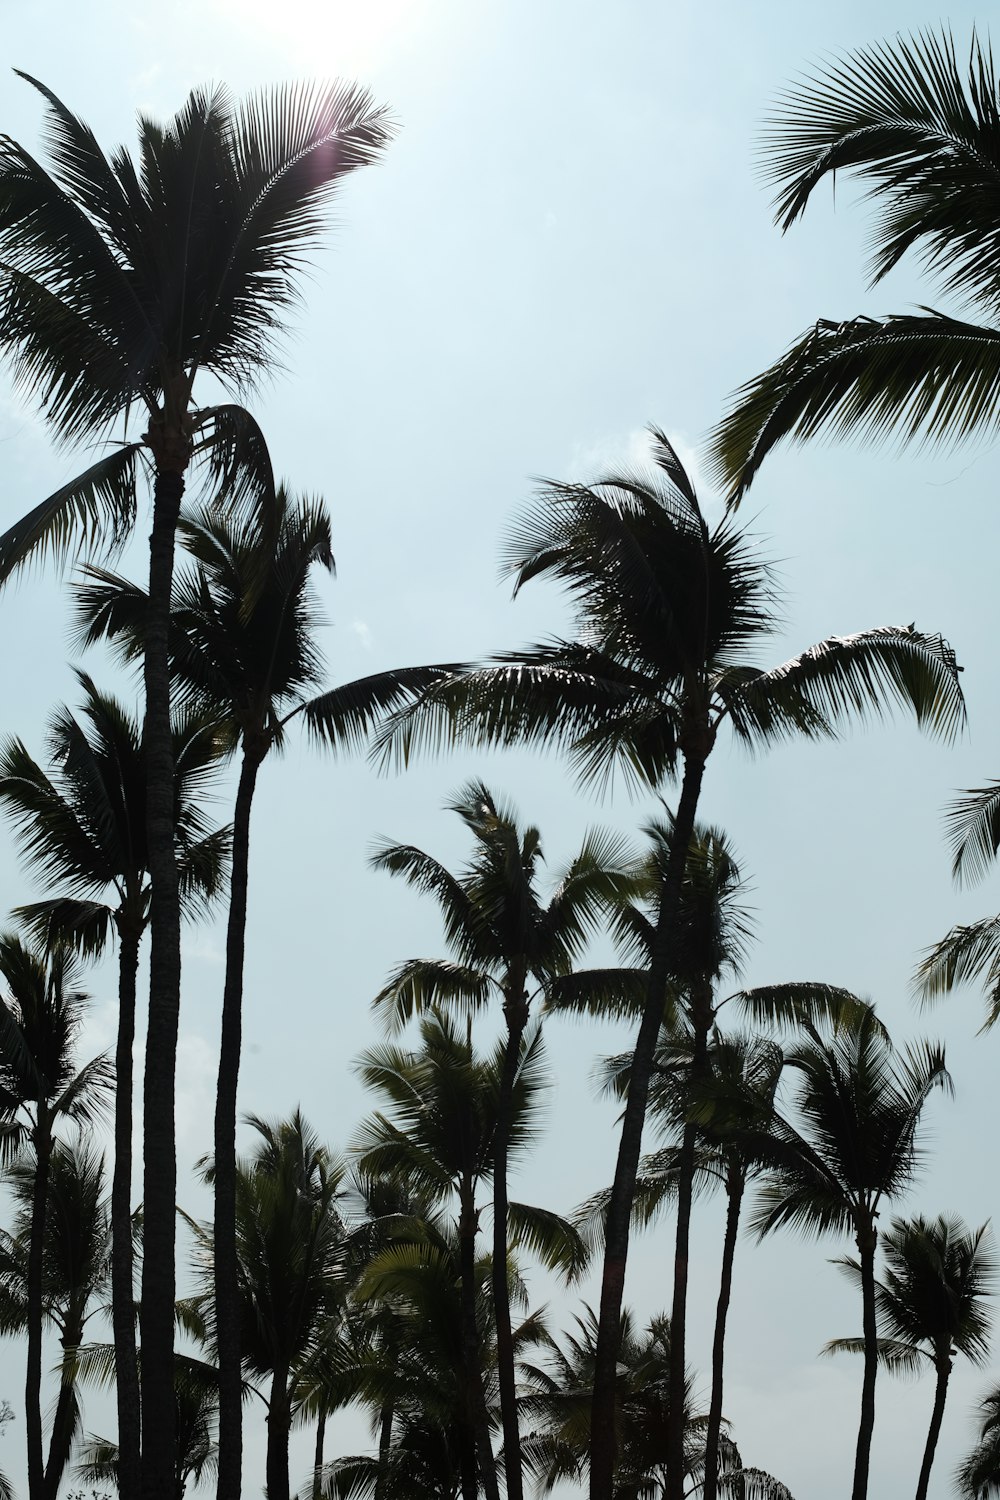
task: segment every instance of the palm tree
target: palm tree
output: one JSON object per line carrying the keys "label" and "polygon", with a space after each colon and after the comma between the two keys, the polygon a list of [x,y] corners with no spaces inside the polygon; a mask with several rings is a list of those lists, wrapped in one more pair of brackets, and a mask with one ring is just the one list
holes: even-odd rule
{"label": "palm tree", "polygon": [[9,1161],[27,1146],[33,1154],[27,1265],[25,1273],[27,1337],[25,1408],[29,1500],[46,1500],[40,1395],[45,1278],[46,1214],[52,1158],[58,1125],[68,1121],[84,1127],[100,1120],[110,1106],[114,1070],[104,1054],[77,1068],[74,1052],[88,998],[75,987],[78,975],[76,960],[65,945],[45,952],[30,947],[15,935],[0,935],[0,972],[8,993],[0,998],[0,1152]]}
{"label": "palm tree", "polygon": [[956,1471],[955,1480],[959,1494],[966,1500],[994,1500],[1000,1493],[1000,1390],[995,1389],[986,1394],[980,1404],[981,1419],[979,1437],[975,1447]]}
{"label": "palm tree", "polygon": [[[236,1204],[242,1351],[242,1363],[252,1378],[268,1378],[267,1427],[266,1487],[270,1500],[289,1500],[289,1433],[299,1404],[311,1388],[310,1369],[343,1319],[347,1290],[345,1228],[336,1204],[345,1168],[320,1142],[298,1110],[287,1121],[270,1122],[251,1115],[247,1120],[260,1137],[251,1156],[238,1163]],[[198,1270],[203,1289],[181,1307],[184,1325],[217,1352],[217,1334],[214,1301],[214,1258],[211,1227],[190,1222],[197,1238]],[[207,1181],[214,1175],[211,1165],[205,1166]]]}
{"label": "palm tree", "polygon": [[373,857],[373,866],[401,876],[420,891],[433,894],[442,910],[454,961],[409,959],[397,968],[374,1002],[397,1025],[432,1007],[459,1007],[470,1013],[495,999],[502,1007],[506,1033],[492,1146],[493,1207],[493,1288],[507,1495],[510,1500],[521,1500],[523,1489],[507,1267],[508,1224],[507,1143],[510,1130],[514,1087],[533,1001],[544,994],[554,979],[571,972],[605,904],[628,886],[620,841],[592,833],[560,879],[547,904],[539,891],[539,871],[544,857],[538,828],[520,828],[513,809],[499,801],[484,784],[475,780],[463,788],[451,805],[475,840],[472,858],[459,875],[453,875],[433,857],[410,845],[384,844]]}
{"label": "palm tree", "polygon": [[[665,1491],[668,1476],[675,1462],[668,1433],[673,1429],[668,1417],[671,1383],[670,1321],[662,1314],[653,1316],[644,1330],[638,1330],[630,1310],[624,1309],[620,1333],[616,1391],[616,1418],[620,1433],[620,1457],[611,1500],[651,1500]],[[588,1465],[591,1395],[598,1334],[597,1318],[587,1306],[575,1319],[576,1331],[565,1336],[565,1349],[552,1342],[550,1366],[524,1365],[524,1372],[532,1390],[522,1403],[537,1425],[524,1443],[530,1469],[540,1481],[542,1493],[548,1493],[566,1479],[578,1480]],[[792,1500],[786,1486],[759,1470],[745,1469],[737,1447],[725,1433],[721,1440],[721,1461],[716,1480],[721,1492],[732,1500]],[[705,1493],[704,1418],[693,1416],[693,1382],[688,1372],[685,1379],[682,1429],[684,1436],[682,1465],[687,1495]]]}
{"label": "palm tree", "polygon": [[[183,1500],[188,1484],[217,1479],[218,1465],[217,1425],[218,1403],[217,1370],[190,1356],[175,1353],[174,1377],[177,1459],[172,1493],[175,1500]],[[118,1443],[91,1433],[79,1447],[74,1471],[78,1479],[93,1486],[116,1486],[121,1494],[121,1456]],[[94,1345],[83,1349],[80,1359],[80,1371],[106,1385],[114,1378],[113,1351],[106,1345]]]}
{"label": "palm tree", "polygon": [[[250,523],[208,508],[180,517],[177,534],[195,563],[175,580],[170,657],[174,689],[220,727],[242,756],[235,809],[214,1143],[216,1311],[220,1377],[220,1447],[224,1453],[241,1452],[240,1310],[235,1223],[237,1094],[240,1060],[251,813],[259,772],[267,756],[284,748],[288,727],[300,716],[314,737],[334,746],[351,747],[385,708],[402,702],[441,677],[446,669],[430,667],[385,672],[315,695],[324,675],[324,663],[314,638],[320,619],[309,583],[314,568],[334,569],[328,512],[321,502],[295,501],[282,487],[269,510]],[[107,572],[92,569],[78,593],[78,615],[86,645],[110,637],[128,660],[144,654],[149,601],[141,589]]]}
{"label": "palm tree", "polygon": [[[681,788],[655,927],[647,997],[636,1042],[608,1220],[595,1381],[591,1491],[595,1500],[608,1500],[614,1469],[614,1380],[631,1211],[650,1077],[671,963],[671,939],[703,777],[720,730],[727,723],[741,744],[760,749],[797,733],[813,739],[836,734],[844,724],[903,705],[929,730],[950,738],[964,719],[955,655],[941,638],[924,635],[912,626],[878,628],[827,640],[769,671],[755,665],[755,650],[776,627],[776,592],[770,570],[749,538],[729,516],[709,528],[689,478],[664,434],[653,429],[656,475],[615,474],[593,486],[549,483],[506,548],[516,590],[541,574],[561,582],[576,607],[577,636],[507,654],[484,668],[453,674],[416,705],[391,716],[375,740],[376,753],[403,761],[415,750],[463,740],[480,745],[567,744],[582,777],[608,779],[617,766],[635,784],[655,789],[680,774]],[[680,1467],[675,1465],[667,1500],[683,1500]]]}
{"label": "palm tree", "polygon": [[[481,1211],[478,1191],[483,1180],[495,1180],[499,1095],[504,1082],[507,1042],[503,1038],[485,1061],[474,1054],[470,1037],[463,1040],[443,1013],[431,1011],[420,1022],[420,1050],[411,1053],[389,1045],[364,1052],[356,1065],[363,1082],[383,1095],[392,1108],[392,1118],[379,1113],[363,1125],[355,1141],[358,1169],[365,1177],[384,1177],[441,1205],[457,1196],[463,1364],[469,1401],[468,1430],[473,1436],[486,1497],[498,1495],[483,1374],[481,1319],[477,1311],[476,1241]],[[551,1267],[573,1276],[585,1266],[586,1252],[578,1234],[554,1212],[509,1202],[506,1207],[510,1242],[527,1246]],[[512,1087],[505,1155],[508,1164],[533,1144],[538,1100],[545,1079],[541,1031],[522,1032]],[[463,1475],[463,1492],[469,1500],[475,1483],[468,1458]],[[508,1238],[505,1234],[502,1263],[507,1274]],[[505,1287],[503,1302],[509,1309],[509,1289]]]}
{"label": "palm tree", "polygon": [[[954,1358],[959,1354],[982,1366],[988,1356],[991,1319],[985,1304],[996,1282],[996,1261],[988,1246],[988,1225],[971,1232],[958,1218],[941,1216],[930,1222],[919,1216],[912,1220],[895,1219],[881,1238],[886,1265],[882,1280],[876,1283],[876,1316],[880,1334],[878,1354],[888,1369],[909,1374],[931,1364],[936,1376],[934,1403],[916,1491],[916,1500],[926,1500],[931,1469],[940,1432]],[[825,1352],[864,1352],[864,1340],[838,1338],[827,1345]],[[860,1281],[861,1269],[857,1260],[847,1256],[840,1263],[854,1281]]]}
{"label": "palm tree", "polygon": [[[235,105],[223,88],[193,91],[182,110],[164,126],[142,116],[137,163],[123,148],[105,156],[92,133],[49,89],[29,78],[48,103],[49,171],[9,136],[0,146],[0,260],[3,264],[3,336],[18,382],[29,390],[61,441],[107,440],[114,423],[141,412],[148,423],[140,438],[119,444],[0,537],[0,576],[42,551],[122,537],[135,521],[135,472],[142,459],[154,472],[145,671],[152,949],[144,1109],[143,1410],[146,1439],[144,1494],[166,1499],[173,1480],[174,1207],[176,1196],[174,1089],[180,979],[180,919],[174,837],[168,642],[175,527],[188,468],[199,457],[223,500],[268,502],[274,488],[266,446],[254,419],[239,405],[196,406],[193,391],[200,372],[242,393],[270,369],[283,315],[294,301],[304,254],[318,240],[331,194],[345,174],[378,158],[391,136],[390,122],[365,91],[349,84],[285,86]],[[223,1500],[236,1500],[240,1487],[239,1454],[222,1453]]]}
{"label": "palm tree", "polygon": [[[111,1216],[102,1155],[81,1140],[71,1145],[55,1144],[50,1155],[42,1268],[43,1319],[56,1329],[63,1352],[59,1392],[51,1422],[48,1456],[44,1468],[43,1490],[48,1500],[55,1500],[81,1418],[76,1388],[78,1356],[87,1324],[96,1313],[104,1311],[111,1275]],[[27,1281],[36,1162],[24,1154],[12,1166],[9,1177],[17,1207],[12,1231],[0,1231],[0,1332],[19,1335],[29,1327]]]}
{"label": "palm tree", "polygon": [[864,1378],[851,1500],[866,1500],[870,1451],[875,1412],[875,1381],[878,1356],[877,1301],[875,1270],[880,1208],[907,1189],[921,1160],[916,1135],[924,1105],[932,1089],[952,1087],[941,1048],[926,1043],[898,1054],[870,1008],[826,1043],[807,1022],[805,1039],[785,1050],[785,1063],[799,1077],[795,1101],[798,1123],[775,1110],[766,1129],[747,1129],[743,1144],[771,1169],[756,1201],[750,1227],[761,1237],[783,1225],[807,1234],[852,1233],[857,1247],[863,1311]]}
{"label": "palm tree", "polygon": [[763,144],[767,174],[777,189],[776,221],[785,231],[802,215],[813,192],[825,179],[856,172],[877,215],[869,277],[875,285],[912,249],[941,289],[970,308],[976,322],[930,309],[882,318],[820,319],[765,371],[741,387],[714,438],[716,466],[734,504],[744,494],[768,453],[786,437],[806,440],[821,431],[864,432],[871,438],[953,440],[996,425],[1000,411],[1000,328],[997,323],[999,220],[996,209],[996,163],[1000,149],[1000,90],[990,47],[973,34],[966,66],[960,65],[950,30],[885,40],[829,62],[785,92],[772,116]]}
{"label": "palm tree", "polygon": [[[113,928],[119,942],[119,1011],[116,1056],[115,1150],[111,1208],[114,1246],[113,1312],[122,1489],[127,1494],[138,1494],[140,1442],[138,1370],[136,1360],[131,1199],[132,1163],[133,1059],[137,970],[140,942],[149,918],[150,883],[146,825],[146,758],[139,723],[121,704],[99,690],[85,673],[76,673],[84,694],[83,723],[64,707],[52,717],[47,744],[54,769],[47,774],[17,738],[0,746],[0,800],[12,821],[26,862],[61,893],[19,909],[18,915],[40,941],[62,940],[90,956],[102,951]],[[194,914],[220,890],[229,842],[229,830],[209,830],[197,799],[218,763],[220,744],[216,724],[194,711],[174,712],[173,743],[175,833],[182,908]]]}

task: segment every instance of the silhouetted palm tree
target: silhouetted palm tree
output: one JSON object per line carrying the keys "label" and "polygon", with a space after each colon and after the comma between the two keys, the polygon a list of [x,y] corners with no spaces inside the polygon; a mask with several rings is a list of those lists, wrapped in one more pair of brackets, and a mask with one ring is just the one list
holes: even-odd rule
{"label": "silhouetted palm tree", "polygon": [[[756,665],[756,651],[776,628],[776,590],[768,567],[749,537],[729,517],[709,528],[685,470],[664,435],[654,431],[655,475],[615,474],[593,486],[550,483],[506,548],[517,588],[538,575],[560,582],[575,605],[577,638],[530,647],[444,681],[415,706],[392,717],[376,738],[376,750],[389,759],[460,740],[478,745],[557,744],[568,746],[583,777],[606,780],[617,765],[638,785],[655,788],[680,775],[673,844],[658,906],[645,1008],[637,1037],[608,1220],[595,1381],[591,1490],[595,1500],[607,1500],[614,1470],[614,1380],[631,1211],[650,1077],[671,963],[671,938],[705,769],[720,730],[727,724],[742,744],[759,749],[799,733],[812,739],[836,734],[842,726],[902,704],[931,730],[950,738],[964,719],[955,656],[940,637],[926,636],[912,626],[884,627],[824,641],[769,671]],[[675,1465],[666,1500],[682,1500],[682,1475]],[[680,1391],[670,1407],[679,1422]]]}
{"label": "silhouetted palm tree", "polygon": [[[76,674],[84,693],[83,723],[64,707],[50,721],[48,740],[52,771],[43,770],[19,739],[8,740],[0,750],[0,795],[26,861],[57,894],[19,909],[17,914],[40,942],[65,941],[89,956],[102,951],[113,928],[119,943],[119,1008],[116,1054],[115,1146],[111,1204],[114,1245],[113,1311],[119,1434],[123,1475],[138,1476],[140,1445],[139,1389],[136,1356],[131,1200],[132,1176],[133,1055],[136,1000],[136,975],[141,939],[149,919],[150,887],[146,824],[146,757],[140,728],[133,715],[81,673]],[[182,911],[195,915],[221,888],[229,842],[229,830],[210,830],[198,800],[219,761],[220,743],[216,723],[195,712],[174,710],[173,742],[175,835]]]}
{"label": "silhouetted palm tree", "polygon": [[523,1494],[513,1346],[507,1276],[508,1216],[507,1149],[515,1082],[533,1001],[545,994],[552,981],[572,969],[607,902],[631,885],[622,866],[623,844],[617,839],[592,833],[559,880],[547,904],[538,887],[543,856],[541,834],[535,826],[520,828],[513,809],[499,801],[482,782],[471,782],[450,805],[476,840],[469,864],[455,876],[431,856],[410,845],[386,844],[373,856],[372,865],[398,875],[438,900],[454,960],[410,959],[398,967],[374,1002],[396,1024],[432,1007],[457,1007],[470,1013],[493,1002],[501,1004],[506,1031],[492,1146],[493,1214],[493,1289],[507,1496],[519,1500]]}
{"label": "silhouetted palm tree", "polygon": [[76,986],[78,967],[68,946],[36,951],[14,935],[0,935],[0,975],[8,992],[0,998],[0,1153],[9,1160],[28,1146],[33,1156],[26,1276],[27,1363],[25,1405],[29,1500],[46,1500],[40,1396],[44,1295],[44,1264],[50,1168],[58,1124],[68,1121],[84,1127],[102,1119],[111,1106],[114,1068],[103,1054],[78,1067],[74,1052],[88,999]]}
{"label": "silhouetted palm tree", "polygon": [[898,1054],[871,1010],[852,1026],[844,1028],[828,1043],[812,1027],[804,1040],[785,1049],[786,1066],[797,1075],[796,1120],[775,1110],[765,1129],[747,1129],[743,1143],[771,1168],[754,1205],[751,1226],[760,1237],[784,1225],[808,1234],[851,1233],[857,1243],[863,1311],[864,1378],[851,1500],[866,1500],[871,1439],[874,1425],[878,1341],[875,1266],[880,1208],[908,1187],[921,1160],[916,1135],[925,1102],[934,1087],[951,1087],[941,1048],[927,1044]]}
{"label": "silhouetted palm tree", "polygon": [[[215,722],[241,756],[235,810],[214,1144],[216,1311],[220,1377],[220,1431],[224,1444],[241,1428],[240,1326],[235,1219],[237,1094],[240,1063],[251,813],[259,772],[268,755],[282,751],[289,726],[299,717],[315,738],[341,748],[358,743],[381,713],[402,703],[443,675],[444,669],[429,667],[385,672],[316,694],[325,674],[316,635],[320,617],[310,586],[313,569],[334,567],[328,514],[321,502],[295,501],[282,487],[268,511],[251,523],[208,509],[180,517],[177,533],[194,563],[175,579],[170,656],[174,691]],[[149,598],[135,586],[104,571],[92,570],[78,594],[78,612],[87,645],[110,637],[128,660],[143,654]]]}
{"label": "silhouetted palm tree", "polygon": [[[957,1218],[940,1216],[935,1221],[895,1219],[881,1237],[886,1269],[875,1287],[876,1317],[880,1335],[878,1354],[888,1368],[905,1373],[918,1372],[929,1363],[935,1371],[935,1397],[914,1500],[927,1500],[930,1474],[939,1437],[954,1359],[959,1354],[978,1365],[987,1362],[991,1319],[985,1300],[996,1286],[996,1260],[987,1243],[988,1225],[971,1232]],[[826,1345],[826,1352],[864,1352],[864,1340],[839,1338]],[[844,1258],[840,1263],[854,1280],[860,1281],[861,1267],[854,1258]]]}
{"label": "silhouetted palm tree", "polygon": [[[141,459],[153,470],[153,520],[150,547],[150,615],[145,664],[151,926],[150,1001],[144,1098],[143,1425],[149,1447],[142,1492],[168,1500],[174,1483],[173,1422],[174,1253],[176,1184],[174,1094],[180,979],[180,919],[174,836],[168,641],[175,526],[189,464],[200,457],[221,501],[268,503],[275,489],[263,434],[244,408],[228,403],[198,408],[193,393],[202,373],[243,394],[271,368],[283,317],[294,302],[303,256],[317,241],[332,191],[346,173],[378,158],[391,136],[390,122],[365,91],[351,85],[290,85],[234,103],[222,87],[191,92],[182,111],[164,125],[140,116],[138,159],[120,147],[107,157],[91,131],[49,90],[30,78],[48,103],[48,169],[7,135],[0,146],[0,254],[4,311],[2,336],[17,378],[63,442],[108,441],[114,423],[148,422],[141,437],[120,443],[0,537],[0,577],[43,550],[119,540],[136,519],[135,474]],[[238,1432],[223,1446],[220,1500],[238,1500],[241,1480]]]}

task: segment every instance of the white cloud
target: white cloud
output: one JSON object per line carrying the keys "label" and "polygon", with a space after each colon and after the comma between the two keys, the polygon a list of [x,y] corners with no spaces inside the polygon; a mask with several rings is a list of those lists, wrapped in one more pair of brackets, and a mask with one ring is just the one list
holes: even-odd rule
{"label": "white cloud", "polygon": [[373,641],[372,632],[368,624],[360,619],[354,619],[350,625],[350,631],[358,640],[365,651],[371,651]]}

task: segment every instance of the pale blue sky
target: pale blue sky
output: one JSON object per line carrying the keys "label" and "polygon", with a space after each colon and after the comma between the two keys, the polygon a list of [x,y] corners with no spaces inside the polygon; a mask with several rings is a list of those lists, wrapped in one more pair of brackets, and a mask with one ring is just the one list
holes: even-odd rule
{"label": "pale blue sky", "polygon": [[[355,75],[392,106],[402,130],[383,163],[347,185],[282,374],[253,402],[291,486],[327,497],[340,577],[324,585],[331,676],[338,681],[404,662],[462,658],[559,629],[559,598],[535,584],[513,605],[496,579],[497,542],[539,475],[585,478],[640,450],[644,423],[661,424],[692,459],[728,394],[813,320],[934,302],[934,292],[907,266],[872,293],[863,279],[865,220],[849,188],[819,194],[804,223],[782,240],[754,172],[754,139],[769,99],[797,71],[826,52],[939,20],[938,7],[896,3],[657,3],[544,0],[329,3],[247,0],[32,5],[6,0],[5,58],[46,81],[109,142],[130,138],[135,110],[170,114],[193,84],[222,79],[236,92],[290,76]],[[997,618],[992,550],[996,457],[991,440],[956,454],[869,453],[841,444],[778,452],[747,503],[788,590],[787,633],[774,643],[775,660],[827,634],[911,619],[951,638],[966,669],[970,733],[951,750],[924,741],[910,724],[861,733],[833,747],[790,747],[754,764],[720,746],[706,784],[704,814],[727,828],[753,881],[760,932],[749,979],[828,979],[874,996],[894,1031],[944,1036],[959,1095],[931,1107],[935,1151],[911,1206],[981,1222],[993,1213],[998,1038],[976,1038],[979,1001],[969,994],[922,1020],[907,997],[914,955],[950,925],[1000,906],[1000,882],[960,895],[950,885],[940,811],[954,789],[1000,773],[993,645]],[[591,821],[636,827],[646,808],[581,798],[557,764],[525,755],[426,764],[394,780],[296,745],[263,773],[255,815],[243,1107],[273,1114],[300,1104],[327,1140],[344,1145],[364,1105],[349,1062],[373,1036],[367,1005],[392,963],[441,944],[432,910],[364,864],[376,835],[417,842],[454,861],[463,845],[441,803],[469,774],[482,774],[541,826],[554,868],[570,854]],[[849,1482],[861,1369],[815,1357],[824,1340],[859,1327],[853,1295],[826,1261],[846,1247],[781,1239],[741,1252],[734,1297],[727,1413],[748,1461],[773,1470],[800,1500],[841,1500]],[[517,1192],[565,1210],[610,1177],[612,1112],[594,1102],[588,1076],[596,1053],[622,1044],[616,1032],[553,1024],[548,1037],[557,1079],[547,1140]],[[52,575],[34,576],[0,601],[9,648],[0,659],[6,728],[39,747],[45,715],[71,692],[64,593]],[[198,1208],[183,1171],[208,1146],[222,973],[220,931],[201,930],[187,939],[181,1049],[181,1201]],[[3,517],[12,520],[81,466],[81,455],[61,452],[0,386]],[[932,1391],[881,1383],[871,1495],[893,1500],[912,1491]],[[692,1284],[691,1362],[706,1378],[721,1223],[717,1206],[699,1209]],[[638,1242],[628,1296],[646,1314],[669,1302],[669,1245],[665,1233]],[[970,1404],[987,1379],[958,1368],[940,1452],[936,1494],[970,1436]],[[34,147],[42,111],[34,92],[10,74],[0,80],[0,129]],[[114,1033],[113,974],[94,974],[99,1045]],[[0,906],[28,893],[4,836],[0,838]],[[5,1349],[0,1384],[22,1418],[20,1351]],[[248,1443],[247,1495],[260,1492],[263,1427],[255,1414]],[[0,1453],[13,1475],[21,1473],[22,1419]],[[331,1452],[363,1440],[357,1422],[336,1423]],[[976,12],[957,0],[949,16],[964,41]],[[99,1428],[106,1408],[94,1397],[90,1424]]]}

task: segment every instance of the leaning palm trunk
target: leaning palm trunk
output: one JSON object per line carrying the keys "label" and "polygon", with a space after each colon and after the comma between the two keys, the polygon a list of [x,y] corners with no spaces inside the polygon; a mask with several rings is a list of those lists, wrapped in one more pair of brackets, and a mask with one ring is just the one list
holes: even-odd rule
{"label": "leaning palm trunk", "polygon": [[878,1336],[876,1316],[875,1256],[877,1239],[873,1226],[865,1226],[858,1229],[858,1242],[863,1304],[864,1368],[861,1409],[852,1494],[852,1500],[867,1500],[870,1452],[875,1420],[875,1389],[878,1355]]}
{"label": "leaning palm trunk", "polygon": [[214,1274],[219,1366],[219,1443],[218,1500],[239,1500],[242,1484],[242,1394],[239,1268],[236,1226],[237,1159],[236,1154],[237,1092],[241,1050],[243,989],[248,881],[250,819],[257,774],[264,755],[245,745],[237,795],[233,831],[231,883],[215,1126]]}
{"label": "leaning palm trunk", "polygon": [[156,468],[144,668],[146,698],[147,814],[148,864],[151,887],[150,920],[150,989],[144,1084],[144,1214],[141,1316],[141,1395],[143,1438],[141,1485],[143,1500],[174,1500],[176,1426],[173,1381],[174,1358],[176,1151],[175,1088],[180,989],[180,917],[178,878],[174,842],[174,767],[171,731],[168,641],[176,523],[183,492],[187,445],[178,439],[182,453],[167,455],[174,463],[166,465],[158,449],[167,447],[163,423],[155,439]]}
{"label": "leaning palm trunk", "polygon": [[492,1280],[495,1316],[498,1374],[503,1435],[507,1500],[522,1500],[523,1490],[522,1460],[516,1394],[514,1346],[511,1325],[507,1264],[508,1244],[508,1195],[507,1172],[508,1144],[521,1043],[528,1015],[522,975],[510,975],[504,1009],[508,1029],[499,1088],[494,1136],[494,1202]]}
{"label": "leaning palm trunk", "polygon": [[27,1345],[25,1399],[25,1415],[27,1446],[27,1465],[29,1500],[44,1500],[44,1469],[41,1404],[43,1292],[43,1253],[51,1144],[51,1132],[46,1107],[39,1101],[34,1137],[36,1164],[32,1195],[31,1225],[27,1274]]}
{"label": "leaning palm trunk", "polygon": [[[618,1345],[632,1207],[650,1082],[663,1015],[664,995],[669,976],[671,930],[678,910],[688,848],[694,827],[707,752],[685,754],[683,783],[674,826],[674,837],[664,876],[656,927],[651,950],[649,990],[633,1056],[614,1181],[607,1214],[605,1249],[593,1391],[590,1484],[591,1500],[612,1500],[616,1459],[615,1406]],[[684,1486],[682,1447],[670,1450],[672,1460],[668,1473],[665,1500],[683,1500]],[[679,1342],[683,1362],[683,1340]]]}
{"label": "leaning palm trunk", "polygon": [[936,1363],[936,1380],[934,1401],[930,1424],[916,1490],[915,1500],[927,1500],[930,1475],[942,1424],[952,1366],[950,1356],[946,1355]]}
{"label": "leaning palm trunk", "polygon": [[141,927],[136,928],[124,918],[119,924],[119,1014],[116,1053],[116,1090],[114,1128],[114,1164],[111,1195],[112,1242],[112,1311],[119,1438],[118,1485],[122,1497],[138,1496],[140,1480],[140,1413],[138,1368],[136,1354],[134,1277],[133,1270],[132,1171],[133,1051],[135,1030],[136,980]]}
{"label": "leaning palm trunk", "polygon": [[324,1407],[318,1415],[314,1455],[313,1482],[312,1496],[314,1500],[321,1500],[323,1485],[323,1475],[325,1432],[327,1415]]}
{"label": "leaning palm trunk", "polygon": [[705,1474],[702,1500],[716,1500],[717,1495],[723,1401],[724,1359],[727,1316],[731,1297],[733,1269],[745,1181],[742,1171],[737,1169],[727,1182],[728,1204],[720,1283],[713,1343],[712,1368],[712,1387],[705,1446]]}

